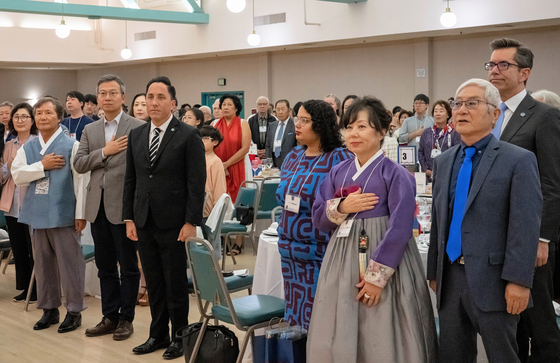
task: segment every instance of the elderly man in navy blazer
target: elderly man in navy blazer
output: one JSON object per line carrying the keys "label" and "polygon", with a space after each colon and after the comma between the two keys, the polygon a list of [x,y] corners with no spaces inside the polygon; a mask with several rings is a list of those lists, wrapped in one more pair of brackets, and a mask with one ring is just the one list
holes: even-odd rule
{"label": "elderly man in navy blazer", "polygon": [[481,335],[489,362],[520,362],[517,353],[516,331],[520,313],[533,304],[530,295],[535,267],[542,210],[542,198],[537,163],[533,153],[508,143],[497,140],[491,133],[500,113],[500,93],[490,82],[480,79],[471,79],[458,88],[453,106],[453,118],[462,142],[436,158],[434,164],[432,224],[427,275],[430,285],[437,295],[440,329],[440,362],[475,362],[477,355],[477,332]]}

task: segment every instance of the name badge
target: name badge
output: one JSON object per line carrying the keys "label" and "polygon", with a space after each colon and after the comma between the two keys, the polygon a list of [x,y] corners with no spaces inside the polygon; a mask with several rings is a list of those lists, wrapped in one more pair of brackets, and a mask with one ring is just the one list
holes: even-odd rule
{"label": "name badge", "polygon": [[353,223],[355,221],[352,219],[348,220],[346,220],[340,225],[338,230],[337,237],[348,237]]}
{"label": "name badge", "polygon": [[286,197],[284,209],[285,209],[294,213],[299,213],[300,202],[300,198],[299,196],[291,195],[287,194]]}
{"label": "name badge", "polygon": [[274,148],[281,147],[281,140],[275,140],[274,143]]}
{"label": "name badge", "polygon": [[49,188],[49,178],[43,178],[38,180],[37,180],[35,188],[35,194],[38,194],[43,195],[48,194]]}
{"label": "name badge", "polygon": [[255,155],[257,154],[257,145],[253,143],[252,143],[249,150],[248,154]]}
{"label": "name badge", "polygon": [[419,143],[420,141],[420,137],[416,137],[415,140],[416,143]]}
{"label": "name badge", "polygon": [[431,158],[434,158],[440,155],[441,154],[441,150],[437,149],[432,149],[431,154]]}
{"label": "name badge", "polygon": [[259,128],[259,132],[263,133],[267,131],[267,126],[260,126]]}

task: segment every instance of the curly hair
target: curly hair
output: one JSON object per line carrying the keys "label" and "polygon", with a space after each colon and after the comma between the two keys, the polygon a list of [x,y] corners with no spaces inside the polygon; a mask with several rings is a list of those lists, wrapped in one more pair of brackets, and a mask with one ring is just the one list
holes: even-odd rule
{"label": "curly hair", "polygon": [[302,108],[311,115],[312,123],[312,130],[319,136],[322,152],[328,152],[333,151],[335,148],[342,147],[343,143],[341,137],[340,130],[337,123],[337,117],[332,107],[327,102],[320,100],[310,100],[303,103]]}
{"label": "curly hair", "polygon": [[[378,99],[373,97],[365,96],[365,97],[356,99],[349,107],[342,121],[345,128],[357,120],[359,112],[364,111],[368,112],[368,124],[380,134],[386,133],[392,121],[392,118],[385,108],[382,102]],[[383,139],[380,144],[383,145]]]}

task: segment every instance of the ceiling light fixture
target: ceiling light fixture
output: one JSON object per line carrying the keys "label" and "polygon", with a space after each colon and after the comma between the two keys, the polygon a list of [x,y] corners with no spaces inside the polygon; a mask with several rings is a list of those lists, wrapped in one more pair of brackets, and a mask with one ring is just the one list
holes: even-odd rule
{"label": "ceiling light fixture", "polygon": [[62,17],[61,22],[55,29],[56,34],[59,38],[63,39],[68,37],[70,33],[70,28],[66,24],[64,20],[64,4],[65,3],[61,2],[61,6],[62,10],[61,13]]}
{"label": "ceiling light fixture", "polygon": [[457,20],[457,18],[455,14],[451,12],[451,10],[449,6],[449,0],[447,0],[447,7],[445,12],[441,15],[440,20],[441,24],[445,27],[448,28],[452,27],[456,24]]}
{"label": "ceiling light fixture", "polygon": [[130,59],[132,55],[132,53],[130,49],[128,47],[127,27],[127,21],[125,21],[125,47],[121,52],[121,57],[124,59]]}
{"label": "ceiling light fixture", "polygon": [[246,0],[227,0],[227,7],[230,11],[234,13],[238,13],[244,10],[246,6]]}
{"label": "ceiling light fixture", "polygon": [[248,36],[247,40],[248,44],[254,47],[259,45],[261,40],[259,35],[257,33],[256,35],[254,24],[254,0],[253,0],[252,7],[252,29],[253,29],[252,33]]}
{"label": "ceiling light fixture", "polygon": [[133,0],[120,0],[122,4],[125,8],[134,9],[140,9],[139,5]]}

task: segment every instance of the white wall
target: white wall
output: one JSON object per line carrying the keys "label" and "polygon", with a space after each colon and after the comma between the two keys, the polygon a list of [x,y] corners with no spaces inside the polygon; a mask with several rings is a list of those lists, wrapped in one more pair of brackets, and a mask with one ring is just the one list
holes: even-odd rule
{"label": "white wall", "polygon": [[65,96],[67,92],[77,89],[77,71],[40,70],[0,69],[0,78],[2,85],[0,88],[0,102],[8,100],[14,104],[21,102],[28,102],[32,100],[48,94],[56,97],[60,100],[65,100]]}

